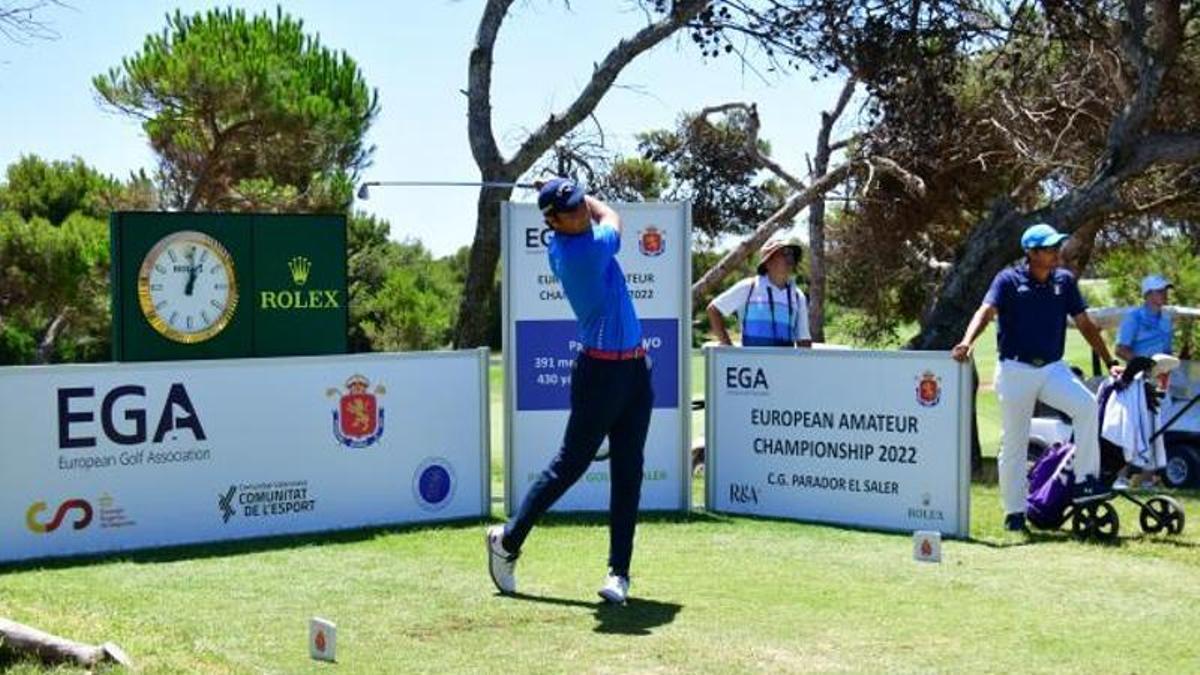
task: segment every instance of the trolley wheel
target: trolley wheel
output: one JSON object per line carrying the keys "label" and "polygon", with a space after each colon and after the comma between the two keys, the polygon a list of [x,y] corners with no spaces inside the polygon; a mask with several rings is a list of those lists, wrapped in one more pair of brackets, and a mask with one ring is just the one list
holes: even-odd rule
{"label": "trolley wheel", "polygon": [[1164,475],[1168,484],[1173,487],[1189,487],[1200,482],[1198,478],[1200,471],[1200,455],[1192,447],[1185,446],[1174,448],[1168,454],[1168,461],[1164,471]]}
{"label": "trolley wheel", "polygon": [[1119,517],[1115,508],[1106,501],[1076,505],[1072,518],[1072,534],[1079,539],[1095,539],[1103,541],[1111,541],[1116,539],[1119,532]]}
{"label": "trolley wheel", "polygon": [[1174,498],[1163,496],[1157,496],[1148,500],[1138,514],[1141,527],[1144,533],[1153,534],[1165,530],[1172,535],[1180,534],[1183,530],[1185,523],[1185,515],[1181,506]]}

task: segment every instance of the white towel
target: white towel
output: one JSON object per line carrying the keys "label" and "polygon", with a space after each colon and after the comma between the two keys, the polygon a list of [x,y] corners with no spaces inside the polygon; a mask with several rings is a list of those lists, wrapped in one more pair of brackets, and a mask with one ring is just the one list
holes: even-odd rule
{"label": "white towel", "polygon": [[1148,409],[1143,375],[1139,374],[1129,386],[1119,391],[1114,390],[1107,403],[1101,426],[1101,437],[1123,448],[1125,461],[1143,470],[1151,470],[1163,467],[1166,463],[1165,445],[1161,434],[1150,444],[1149,440],[1162,420],[1165,407],[1160,405],[1157,415]]}

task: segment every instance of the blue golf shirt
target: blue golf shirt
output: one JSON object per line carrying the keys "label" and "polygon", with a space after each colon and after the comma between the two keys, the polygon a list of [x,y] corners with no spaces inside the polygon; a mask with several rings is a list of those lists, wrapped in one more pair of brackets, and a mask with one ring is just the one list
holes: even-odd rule
{"label": "blue golf shirt", "polygon": [[1116,341],[1118,345],[1127,345],[1135,356],[1151,356],[1158,353],[1171,354],[1171,350],[1173,327],[1171,317],[1164,311],[1153,313],[1147,306],[1143,305],[1127,313],[1119,328]]}
{"label": "blue golf shirt", "polygon": [[996,274],[983,302],[994,307],[998,313],[998,328],[997,335],[999,358],[1003,360],[1017,360],[1039,366],[1060,360],[1064,352],[1067,317],[1078,315],[1087,309],[1073,274],[1063,268],[1055,268],[1044,282],[1037,282],[1030,274],[1027,261],[1004,270]]}
{"label": "blue golf shirt", "polygon": [[620,234],[612,225],[600,222],[581,234],[569,235],[555,231],[548,247],[548,254],[551,270],[559,279],[577,320],[579,341],[586,347],[603,350],[624,351],[641,345],[641,326],[629,295],[624,274],[616,258],[620,245]]}

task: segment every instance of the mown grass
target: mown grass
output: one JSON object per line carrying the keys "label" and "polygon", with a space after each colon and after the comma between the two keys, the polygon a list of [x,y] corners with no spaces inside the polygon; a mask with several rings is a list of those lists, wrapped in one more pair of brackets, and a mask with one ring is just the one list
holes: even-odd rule
{"label": "mown grass", "polygon": [[[307,618],[318,614],[339,623],[339,669],[345,672],[795,672],[800,671],[1189,672],[1200,662],[1195,626],[1200,613],[1200,539],[1192,529],[1175,538],[1141,536],[1132,510],[1121,504],[1126,533],[1117,545],[1084,544],[1056,532],[1023,537],[1000,532],[998,498],[992,487],[975,486],[972,541],[945,541],[942,564],[914,563],[910,537],[780,521],[694,513],[648,516],[640,527],[634,573],[635,600],[623,608],[602,607],[594,595],[602,575],[608,537],[602,518],[555,517],[536,530],[518,567],[524,597],[496,596],[485,573],[481,524],[352,532],[150,552],[115,558],[12,568],[0,573],[0,614],[87,642],[117,641],[146,672],[309,672],[329,668],[306,657]],[[9,663],[12,672],[41,672],[30,663]],[[1189,494],[1182,501],[1195,514],[1200,500]]]}
{"label": "mown grass", "polygon": [[[811,671],[1146,672],[1193,672],[1200,663],[1200,539],[1194,525],[1178,537],[1142,535],[1133,506],[1119,501],[1123,535],[1114,546],[1075,542],[1064,533],[1010,534],[1001,531],[999,499],[994,486],[974,485],[972,491],[972,539],[945,542],[942,564],[914,563],[910,537],[766,519],[731,517],[702,512],[646,515],[639,529],[632,602],[624,607],[602,607],[594,595],[603,573],[608,534],[602,517],[552,517],[531,536],[519,566],[523,597],[496,596],[486,575],[481,523],[345,532],[153,551],[117,556],[0,568],[0,615],[85,642],[115,641],[129,652],[144,672],[212,673],[309,672],[331,669],[357,673],[428,672],[807,672]],[[338,623],[339,664],[318,664],[307,659],[307,620],[317,614]],[[493,493],[500,496],[501,380],[497,360],[492,367]],[[994,355],[994,337],[980,339],[981,418]],[[48,672],[34,663],[0,660],[0,670],[22,673]],[[1176,493],[1187,510],[1200,517],[1200,494]],[[703,391],[703,363],[693,357],[693,392]],[[697,480],[692,494],[701,501],[705,492]]]}

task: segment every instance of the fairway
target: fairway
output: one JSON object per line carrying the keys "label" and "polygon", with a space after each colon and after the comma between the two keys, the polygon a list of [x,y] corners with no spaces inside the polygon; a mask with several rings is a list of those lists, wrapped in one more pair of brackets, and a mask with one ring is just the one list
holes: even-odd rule
{"label": "fairway", "polygon": [[[0,570],[0,615],[84,642],[115,641],[147,672],[212,673],[273,672],[560,672],[903,671],[1184,672],[1194,670],[1200,658],[1196,627],[1200,617],[1200,501],[1194,493],[1179,494],[1192,520],[1181,538],[1142,536],[1134,510],[1119,502],[1123,536],[1116,546],[1076,543],[1062,533],[1035,534],[1028,539],[1000,532],[999,498],[993,486],[972,488],[972,541],[945,541],[942,564],[915,563],[910,536],[703,513],[648,515],[639,529],[630,605],[602,608],[595,594],[604,573],[608,534],[603,519],[557,516],[532,534],[517,570],[525,598],[496,596],[486,573],[481,523],[352,532],[209,545]],[[306,655],[307,620],[316,615],[338,623],[338,665],[316,664]],[[492,365],[493,439],[500,428],[500,375]],[[493,446],[493,495],[500,492],[499,445]],[[13,673],[44,672],[30,663],[8,663]],[[703,484],[694,482],[694,500],[703,500]]]}

